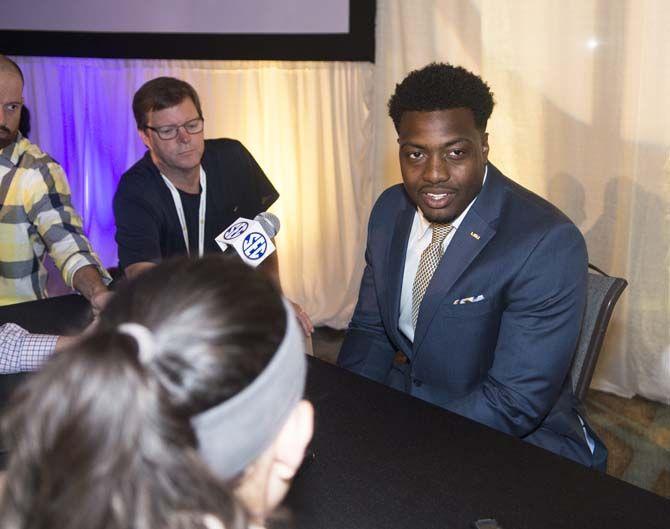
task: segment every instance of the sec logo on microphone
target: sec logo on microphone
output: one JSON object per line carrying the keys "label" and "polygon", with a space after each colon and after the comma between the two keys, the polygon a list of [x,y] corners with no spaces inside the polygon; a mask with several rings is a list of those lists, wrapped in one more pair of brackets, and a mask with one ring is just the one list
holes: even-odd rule
{"label": "sec logo on microphone", "polygon": [[245,237],[242,246],[243,252],[246,257],[251,260],[256,260],[262,258],[266,252],[267,248],[267,241],[265,236],[257,232],[252,232]]}
{"label": "sec logo on microphone", "polygon": [[224,240],[230,240],[234,239],[244,232],[249,226],[248,222],[242,221],[232,225],[227,228],[223,234]]}

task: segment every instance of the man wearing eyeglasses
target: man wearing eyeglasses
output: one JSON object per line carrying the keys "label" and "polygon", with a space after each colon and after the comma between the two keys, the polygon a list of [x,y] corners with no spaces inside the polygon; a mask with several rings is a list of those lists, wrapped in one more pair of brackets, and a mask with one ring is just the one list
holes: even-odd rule
{"label": "man wearing eyeglasses", "polygon": [[47,252],[61,273],[66,284],[81,292],[90,302],[95,311],[102,309],[110,294],[106,285],[111,279],[83,232],[82,219],[72,205],[69,185],[63,168],[37,146],[19,132],[23,102],[24,78],[19,66],[7,57],[0,55],[0,306],[47,297],[46,284],[48,275],[43,261]]}
{"label": "man wearing eyeglasses", "polygon": [[253,218],[274,203],[279,195],[252,156],[239,141],[230,139],[204,140],[204,120],[198,95],[191,85],[181,80],[169,77],[159,77],[144,84],[136,93],[133,100],[133,110],[139,134],[149,151],[122,176],[114,198],[114,209],[120,265],[127,277],[134,277],[163,259],[176,255],[200,256],[208,252],[220,251],[214,238],[239,217]]}

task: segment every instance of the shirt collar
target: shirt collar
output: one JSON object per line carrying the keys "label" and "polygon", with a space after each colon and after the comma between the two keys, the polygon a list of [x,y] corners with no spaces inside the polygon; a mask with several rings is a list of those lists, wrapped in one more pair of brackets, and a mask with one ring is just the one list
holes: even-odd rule
{"label": "shirt collar", "polygon": [[[416,208],[418,214],[420,239],[427,235],[432,223],[425,218],[419,207]],[[451,223],[455,231],[460,225],[467,214],[477,199],[478,194],[468,205],[460,215],[453,221]],[[488,170],[488,164],[486,164],[482,185],[482,189],[486,181]]]}
{"label": "shirt collar", "polygon": [[8,161],[14,166],[18,164],[21,152],[24,150],[21,145],[24,141],[28,141],[18,131],[16,140],[3,149],[0,150],[0,157],[1,157]]}

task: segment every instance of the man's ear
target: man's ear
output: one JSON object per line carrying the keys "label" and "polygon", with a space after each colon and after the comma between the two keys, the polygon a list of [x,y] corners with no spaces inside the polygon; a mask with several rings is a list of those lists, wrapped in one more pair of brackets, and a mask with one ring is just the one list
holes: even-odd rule
{"label": "man's ear", "polygon": [[489,133],[486,132],[482,133],[482,151],[485,164],[488,160],[489,147],[488,140],[488,134]]}
{"label": "man's ear", "polygon": [[273,467],[278,476],[283,480],[291,480],[300,466],[304,457],[305,450],[313,435],[314,411],[312,404],[306,400],[302,400],[295,407],[276,439],[275,444]]}
{"label": "man's ear", "polygon": [[138,133],[141,139],[145,146],[149,149],[151,149],[151,147],[150,143],[151,139],[149,138],[148,129],[138,129]]}

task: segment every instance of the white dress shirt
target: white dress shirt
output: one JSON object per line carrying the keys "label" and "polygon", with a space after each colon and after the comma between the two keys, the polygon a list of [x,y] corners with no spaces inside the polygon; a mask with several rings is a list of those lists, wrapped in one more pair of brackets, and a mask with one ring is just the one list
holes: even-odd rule
{"label": "white dress shirt", "polygon": [[[401,332],[413,343],[414,337],[414,328],[412,322],[412,297],[413,285],[421,255],[431,242],[432,238],[432,229],[431,224],[423,215],[421,211],[417,206],[408,242],[406,254],[401,294],[398,326]],[[451,223],[454,228],[445,239],[442,246],[444,252],[453,238],[455,233],[477,198],[476,196],[460,215]],[[482,186],[485,184],[489,165],[486,165]]]}

